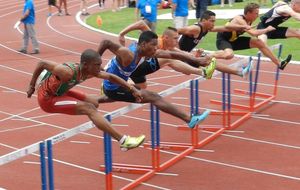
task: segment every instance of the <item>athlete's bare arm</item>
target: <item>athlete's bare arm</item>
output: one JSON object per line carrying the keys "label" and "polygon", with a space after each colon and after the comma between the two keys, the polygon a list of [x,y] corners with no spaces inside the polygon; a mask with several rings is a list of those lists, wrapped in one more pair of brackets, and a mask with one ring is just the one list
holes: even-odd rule
{"label": "athlete's bare arm", "polygon": [[[283,16],[290,16],[294,18],[299,21],[300,21],[300,13],[295,11],[288,5],[283,5],[285,6],[281,6],[277,8],[276,9],[277,13]],[[299,10],[300,9],[300,0],[296,0],[293,2],[291,2],[291,4],[294,3],[299,4],[299,5],[296,6],[299,6]]]}
{"label": "athlete's bare arm", "polygon": [[127,66],[133,61],[134,57],[133,53],[127,48],[115,43],[110,40],[102,40],[100,43],[98,50],[98,54],[99,52],[100,56],[102,56],[104,52],[108,49],[109,50],[114,54],[116,55],[117,60],[121,65],[125,67]]}
{"label": "athlete's bare arm", "polygon": [[250,28],[252,27],[247,24],[243,25],[239,24],[229,23],[224,26],[215,26],[212,30],[211,28],[210,32],[227,32],[239,30],[247,30],[252,29]]}
{"label": "athlete's bare arm", "polygon": [[177,29],[177,30],[179,34],[188,36],[192,37],[197,38],[201,32],[201,31],[200,27],[199,27],[195,25],[191,25],[191,26],[184,27]]}
{"label": "athlete's bare arm", "polygon": [[[266,27],[268,28],[262,29],[256,29],[252,28],[248,30],[246,30],[247,33],[252,36],[257,36],[267,33],[267,32],[275,30],[275,28],[271,26]],[[243,25],[247,25],[251,26],[240,16],[237,16],[235,17],[234,17],[230,23],[231,24],[238,25],[240,25],[245,26]]]}
{"label": "athlete's bare arm", "polygon": [[142,20],[138,21],[128,26],[122,30],[119,34],[119,41],[121,45],[125,46],[125,35],[130,32],[136,30],[145,31],[149,31],[151,30],[147,24]]}
{"label": "athlete's bare arm", "polygon": [[208,66],[211,60],[206,58],[197,57],[191,56],[187,54],[180,52],[176,51],[160,50],[161,49],[157,50],[154,56],[155,57],[159,58],[174,59],[180,60],[184,62],[190,62],[196,65],[203,66]]}
{"label": "athlete's bare arm", "polygon": [[37,65],[34,71],[33,75],[31,79],[27,93],[27,96],[30,98],[34,92],[37,79],[41,73],[44,69],[50,72],[54,75],[57,76],[60,81],[64,82],[68,81],[72,78],[73,72],[67,67],[61,65],[54,62],[47,61],[41,60]]}

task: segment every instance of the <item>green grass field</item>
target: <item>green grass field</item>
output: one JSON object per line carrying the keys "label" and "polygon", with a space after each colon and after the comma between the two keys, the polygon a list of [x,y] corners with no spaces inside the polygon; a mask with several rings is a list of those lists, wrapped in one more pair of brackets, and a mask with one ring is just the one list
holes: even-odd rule
{"label": "green grass field", "polygon": [[[101,27],[101,30],[118,34],[121,30],[130,24],[136,21],[135,17],[134,8],[126,8],[118,12],[113,13],[112,11],[107,11],[91,15],[86,19],[86,23],[96,28],[98,28],[96,21],[97,16],[100,15],[102,19],[103,23]],[[293,60],[300,61],[300,41],[294,37],[289,39],[273,40],[268,40],[268,44],[271,45],[278,43],[283,43],[283,58],[289,53],[293,53]],[[216,50],[215,39],[216,41],[216,33],[210,32],[205,38],[198,47],[203,48],[207,50]],[[168,26],[173,26],[172,20],[159,20],[157,26],[157,33],[162,35],[162,31]],[[294,19],[290,19],[281,26],[288,26],[292,28],[299,28],[299,22]],[[256,55],[258,49],[253,49],[249,50],[235,51],[236,54],[251,55]],[[232,9],[243,8],[249,1],[239,3],[235,3]],[[219,19],[216,21],[216,25],[223,25],[228,21],[223,19]],[[163,10],[159,10],[158,14],[170,13],[170,9],[165,9]],[[132,32],[127,36],[138,38],[138,33],[136,32]],[[208,9],[222,9],[218,4],[213,6],[209,6]],[[196,20],[189,20],[189,24],[192,24],[196,22]],[[230,9],[226,5],[223,9]],[[271,3],[267,6],[271,8]]]}

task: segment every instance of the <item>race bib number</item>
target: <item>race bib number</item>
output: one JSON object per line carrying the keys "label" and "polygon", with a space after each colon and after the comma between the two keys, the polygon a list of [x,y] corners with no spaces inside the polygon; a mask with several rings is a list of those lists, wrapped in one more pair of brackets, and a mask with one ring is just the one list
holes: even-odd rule
{"label": "race bib number", "polygon": [[146,13],[151,14],[151,6],[150,5],[146,5],[145,7],[145,11]]}

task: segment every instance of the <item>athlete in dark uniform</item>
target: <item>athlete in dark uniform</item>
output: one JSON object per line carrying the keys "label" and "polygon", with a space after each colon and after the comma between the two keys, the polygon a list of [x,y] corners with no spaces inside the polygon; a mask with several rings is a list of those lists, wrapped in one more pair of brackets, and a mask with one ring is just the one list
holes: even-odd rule
{"label": "athlete in dark uniform", "polygon": [[300,30],[298,29],[293,29],[286,27],[278,26],[287,20],[292,17],[299,21],[300,21],[300,0],[292,0],[290,4],[289,4],[285,2],[279,1],[266,13],[262,16],[260,18],[261,22],[258,24],[257,28],[259,29],[263,29],[269,27],[267,26],[271,26],[275,28],[275,30],[273,31],[268,32],[259,36],[259,39],[263,40],[266,44],[268,38],[273,39],[281,39],[293,37],[300,39]]}
{"label": "athlete in dark uniform", "polygon": [[[129,46],[129,48],[123,47],[109,40],[103,40],[99,47],[99,54],[101,55],[108,49],[116,55],[109,63],[106,70],[108,72],[116,75],[126,80],[127,80],[137,67],[139,63],[143,62],[143,58],[147,57],[173,59],[179,59],[184,61],[198,62],[202,60],[197,58],[187,56],[181,53],[170,51],[157,50],[157,40],[158,36],[151,31],[142,32],[137,43],[136,42]],[[180,110],[172,104],[164,100],[161,96],[154,92],[149,91],[141,88],[141,101],[137,103],[151,103],[155,106],[162,111],[172,115],[186,122],[190,128],[194,128],[196,125],[207,117],[209,113],[209,111],[202,113],[204,114],[191,116],[181,110]],[[106,96],[111,99],[116,101],[137,102],[135,97],[132,96],[132,92],[125,88],[117,84],[114,84],[107,80],[104,80],[103,85],[103,90]]]}
{"label": "athlete in dark uniform", "polygon": [[[179,33],[182,34],[179,43],[179,48],[184,51],[191,52],[201,41],[206,35],[209,32],[232,31],[230,30],[239,29],[243,30],[251,27],[247,25],[235,25],[231,24],[224,27],[214,27],[215,20],[215,16],[216,16],[214,12],[208,10],[204,12],[199,22],[193,25],[185,27],[178,29]],[[234,68],[222,63],[217,62],[216,66],[216,70],[226,73],[228,73],[240,76],[246,79],[248,74],[251,69],[251,61],[246,67],[242,68]],[[222,59],[227,59],[226,55],[223,50],[219,50],[221,51],[216,51],[208,55],[208,56],[217,58]],[[203,50],[196,50],[196,56],[200,56]]]}
{"label": "athlete in dark uniform", "polygon": [[[146,79],[146,75],[153,73],[157,71],[163,67],[168,66],[177,71],[187,75],[194,74],[203,76],[208,79],[211,78],[215,68],[215,63],[213,60],[210,65],[204,68],[200,67],[202,65],[197,63],[197,67],[193,67],[181,61],[172,59],[156,58],[148,58],[150,59],[145,59],[143,63],[139,64],[136,70],[132,73],[130,77],[134,83],[140,87],[145,89],[147,86]],[[176,48],[178,45],[178,38],[179,36],[176,28],[168,27],[164,31],[162,36],[158,38],[158,49],[164,50],[177,51],[185,53]],[[146,23],[142,21],[137,22],[132,24],[128,26],[121,31],[119,35],[119,40],[122,45],[125,45],[125,36],[128,32],[136,30],[145,31],[150,31],[150,28],[146,24]],[[209,61],[211,58],[200,58],[205,62]]]}
{"label": "athlete in dark uniform", "polygon": [[[184,51],[190,52],[199,44],[202,39],[208,32],[208,30],[204,30],[202,24],[200,23],[196,23],[195,26],[199,27],[199,29],[200,33],[195,37],[191,35],[182,35],[179,40],[179,48]],[[184,30],[185,29],[181,29],[180,31]],[[206,12],[203,14],[204,15]]]}
{"label": "athlete in dark uniform", "polygon": [[[283,70],[286,65],[290,62],[292,56],[290,54],[284,61],[280,61],[267,46],[262,40],[245,36],[241,36],[245,31],[252,36],[258,36],[265,33],[275,30],[275,27],[269,26],[263,29],[257,29],[241,30],[237,30],[229,32],[219,32],[217,35],[217,40],[216,45],[219,50],[224,50],[225,56],[233,57],[233,50],[239,50],[253,48],[257,48],[275,64],[281,69]],[[239,15],[234,17],[229,23],[237,24],[241,24],[243,25],[247,24],[250,26],[255,21],[259,14],[259,5],[255,3],[250,3],[244,7],[244,15]]]}
{"label": "athlete in dark uniform", "polygon": [[41,80],[37,87],[38,93],[38,102],[40,106],[45,112],[52,113],[60,113],[74,115],[87,115],[95,125],[99,129],[108,133],[114,138],[120,142],[120,147],[124,150],[126,150],[137,147],[144,142],[145,136],[133,137],[122,135],[112,128],[111,124],[99,114],[96,107],[98,107],[98,98],[71,89],[71,88],[89,78],[95,77],[109,80],[116,83],[133,92],[134,95],[139,98],[140,94],[137,89],[118,77],[100,70],[102,62],[98,52],[90,49],[86,49],[81,56],[80,64],[74,63],[57,64],[52,62],[44,61],[39,62],[33,74],[27,93],[28,98],[30,98],[34,92],[37,80],[44,69],[48,72],[43,72],[43,76],[40,76]]}

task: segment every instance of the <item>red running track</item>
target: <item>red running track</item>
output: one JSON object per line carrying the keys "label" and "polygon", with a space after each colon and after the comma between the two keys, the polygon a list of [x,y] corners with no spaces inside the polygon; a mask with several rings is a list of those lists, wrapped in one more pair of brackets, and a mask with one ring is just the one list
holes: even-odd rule
{"label": "red running track", "polygon": [[[187,157],[165,171],[165,175],[159,173],[135,189],[186,189],[225,190],[233,189],[252,190],[262,189],[283,190],[293,190],[300,189],[300,144],[299,140],[300,126],[300,119],[296,115],[300,111],[299,84],[299,65],[289,65],[281,76],[276,100],[261,109],[246,122],[234,131],[228,131],[211,143]],[[80,53],[87,48],[96,48],[100,39],[106,38],[117,39],[85,29],[76,22],[75,15],[79,8],[80,1],[73,0],[68,2],[72,16],[52,16],[47,25],[47,1],[35,0],[37,20],[36,29],[38,38],[41,43],[41,54],[33,56],[19,54],[15,50],[19,49],[22,42],[22,34],[17,30],[12,29],[14,24],[21,14],[23,3],[15,0],[9,1],[0,0],[0,20],[2,27],[0,39],[0,93],[1,106],[0,111],[0,155],[4,155],[18,149],[37,142],[89,121],[85,116],[68,116],[57,114],[48,114],[39,109],[36,98],[27,99],[25,93],[33,70],[39,59],[45,59],[57,62],[70,61],[78,61]],[[91,129],[87,133],[78,135],[54,146],[55,189],[89,190],[105,189],[105,178],[103,173],[99,171],[99,165],[103,163],[103,152],[102,133],[95,129]],[[40,189],[39,158],[34,154],[0,167],[0,187],[8,190],[27,189],[33,190]],[[150,141],[148,104],[141,108],[114,120],[115,127],[120,131],[132,135],[145,134]],[[186,76],[165,68],[149,77],[150,89],[159,92],[197,76]],[[189,133],[174,129],[179,125],[183,125],[182,121],[162,113],[161,118],[161,140],[172,142],[189,142]],[[124,153],[119,150],[118,144],[113,142],[113,162],[136,164],[151,164],[150,152],[142,148],[135,149]],[[221,109],[208,103],[211,98],[220,99],[221,86],[220,75],[213,79],[200,83],[200,104],[202,108]],[[263,72],[260,79],[259,91],[268,92],[272,90],[274,65],[265,62],[262,66]],[[182,109],[189,111],[188,88],[166,98]],[[114,189],[119,189],[139,177],[139,175],[114,173]],[[98,94],[101,81],[93,79],[76,88],[87,93]],[[99,108],[103,114],[128,105],[124,103],[101,104]],[[247,88],[247,82],[237,77],[232,77],[234,87]],[[178,152],[165,151],[162,155],[162,161],[169,159]],[[210,117],[204,124],[210,125],[221,123],[214,117]],[[241,102],[246,102],[242,97],[234,96],[232,101]],[[208,136],[208,132],[201,131],[200,137]],[[109,59],[112,55],[108,53],[104,55],[105,60]],[[95,7],[91,12],[99,11]]]}

